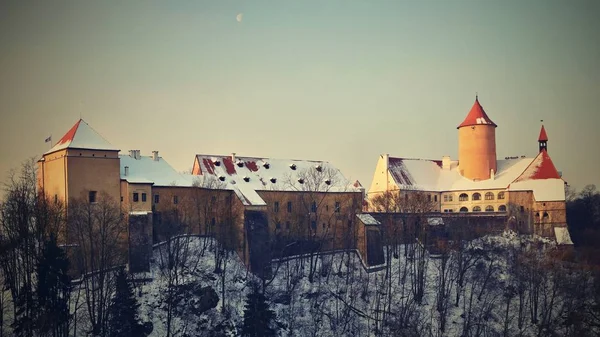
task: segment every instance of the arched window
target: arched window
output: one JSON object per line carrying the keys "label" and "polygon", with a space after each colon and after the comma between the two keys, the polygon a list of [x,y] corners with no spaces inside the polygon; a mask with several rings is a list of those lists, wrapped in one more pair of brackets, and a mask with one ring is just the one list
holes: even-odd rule
{"label": "arched window", "polygon": [[501,205],[498,207],[498,211],[501,212],[506,212],[506,207],[505,205]]}
{"label": "arched window", "polygon": [[460,210],[460,212],[468,212],[468,208],[466,207],[461,207]]}
{"label": "arched window", "polygon": [[535,218],[539,219],[540,217],[540,213],[538,212],[535,213]]}
{"label": "arched window", "polygon": [[487,192],[485,195],[485,200],[494,200],[494,194],[491,192]]}
{"label": "arched window", "polygon": [[499,200],[504,200],[505,198],[505,193],[503,192],[499,192],[497,198]]}
{"label": "arched window", "polygon": [[476,201],[477,200],[481,200],[481,194],[479,193],[474,193],[472,197],[472,200]]}
{"label": "arched window", "polygon": [[488,212],[494,212],[494,207],[491,205],[487,205],[485,211]]}
{"label": "arched window", "polygon": [[546,212],[544,212],[543,215],[543,221],[548,221],[549,219],[549,214]]}
{"label": "arched window", "polygon": [[481,210],[480,206],[477,206],[473,207],[473,212],[481,212]]}
{"label": "arched window", "polygon": [[460,193],[459,200],[460,201],[468,201],[468,195],[466,193],[462,193],[461,195]]}

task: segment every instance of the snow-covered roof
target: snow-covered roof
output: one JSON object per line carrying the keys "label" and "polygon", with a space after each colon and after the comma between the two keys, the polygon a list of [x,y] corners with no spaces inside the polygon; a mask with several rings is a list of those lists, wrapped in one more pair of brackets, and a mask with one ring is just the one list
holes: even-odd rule
{"label": "snow-covered roof", "polygon": [[373,217],[372,215],[368,214],[356,214],[356,215],[363,224],[368,225],[380,225],[380,222]]}
{"label": "snow-covered roof", "polygon": [[571,239],[570,234],[567,227],[554,227],[555,236],[557,244],[560,245],[573,245],[573,243]]}
{"label": "snow-covered roof", "polygon": [[82,119],[79,119],[73,126],[50,150],[44,154],[48,154],[60,150],[68,148],[103,150],[107,150],[120,151],[113,146]]}
{"label": "snow-covered roof", "polygon": [[497,171],[492,179],[478,181],[474,181],[464,177],[459,172],[458,161],[451,161],[448,169],[442,169],[442,162],[438,160],[410,159],[389,157],[388,164],[388,169],[395,182],[400,189],[411,190],[438,191],[451,191],[493,189],[505,189],[524,171],[531,162],[533,158],[526,158],[499,160],[497,162]]}
{"label": "snow-covered roof", "polygon": [[541,150],[538,154],[531,162],[525,170],[515,181],[522,181],[534,179],[559,179],[561,178],[551,159],[546,150]]}
{"label": "snow-covered roof", "polygon": [[[152,156],[140,156],[138,160],[128,155],[119,155],[120,161],[120,173],[121,179],[128,181],[130,183],[148,183],[157,186],[192,186],[195,177],[179,173],[166,161],[162,157],[158,157],[158,160],[154,160]],[[125,167],[128,167],[128,172],[125,176]]]}
{"label": "snow-covered roof", "polygon": [[515,182],[511,184],[508,190],[511,191],[532,191],[536,201],[565,201],[565,182],[561,179],[544,179],[542,180],[531,180]]}
{"label": "snow-covered roof", "polygon": [[299,160],[234,156],[226,155],[196,155],[192,174],[203,176],[214,176],[235,191],[245,205],[267,205],[258,194],[257,191],[301,191],[324,192],[360,192],[359,188],[350,183],[337,168],[325,161]]}

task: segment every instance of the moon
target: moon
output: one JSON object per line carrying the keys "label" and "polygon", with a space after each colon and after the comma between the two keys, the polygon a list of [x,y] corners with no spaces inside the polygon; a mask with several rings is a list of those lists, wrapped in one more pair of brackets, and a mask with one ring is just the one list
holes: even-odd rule
{"label": "moon", "polygon": [[238,22],[242,22],[243,18],[243,13],[239,13],[238,15],[237,13],[236,20]]}

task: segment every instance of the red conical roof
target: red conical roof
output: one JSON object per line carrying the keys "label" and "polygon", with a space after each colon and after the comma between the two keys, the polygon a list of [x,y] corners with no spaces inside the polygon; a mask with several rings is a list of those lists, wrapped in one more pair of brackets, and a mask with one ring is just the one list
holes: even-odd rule
{"label": "red conical roof", "polygon": [[540,142],[546,142],[548,141],[548,137],[545,130],[544,126],[542,125],[538,140]]}
{"label": "red conical roof", "polygon": [[477,97],[470,111],[464,120],[457,128],[468,126],[479,125],[490,125],[496,127],[498,126],[488,117],[483,108],[480,104]]}

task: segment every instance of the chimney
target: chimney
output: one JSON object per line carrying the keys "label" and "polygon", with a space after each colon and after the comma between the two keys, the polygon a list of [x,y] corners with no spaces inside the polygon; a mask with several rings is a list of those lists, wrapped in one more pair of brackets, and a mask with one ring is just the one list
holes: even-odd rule
{"label": "chimney", "polygon": [[493,180],[495,179],[495,174],[494,169],[491,169],[490,172],[490,179]]}
{"label": "chimney", "polygon": [[234,164],[235,164],[236,159],[235,155],[237,154],[232,152],[231,155],[231,159]]}
{"label": "chimney", "polygon": [[136,159],[139,160],[141,159],[141,150],[136,150]]}
{"label": "chimney", "polygon": [[152,151],[153,156],[153,160],[155,161],[159,161],[158,151]]}
{"label": "chimney", "polygon": [[442,169],[445,170],[449,170],[451,165],[451,161],[450,156],[443,156],[442,159]]}
{"label": "chimney", "polygon": [[124,168],[124,176],[128,176],[129,174],[129,168],[130,167],[126,166]]}
{"label": "chimney", "polygon": [[129,150],[129,155],[130,157],[135,159],[136,155],[136,151],[134,150]]}

